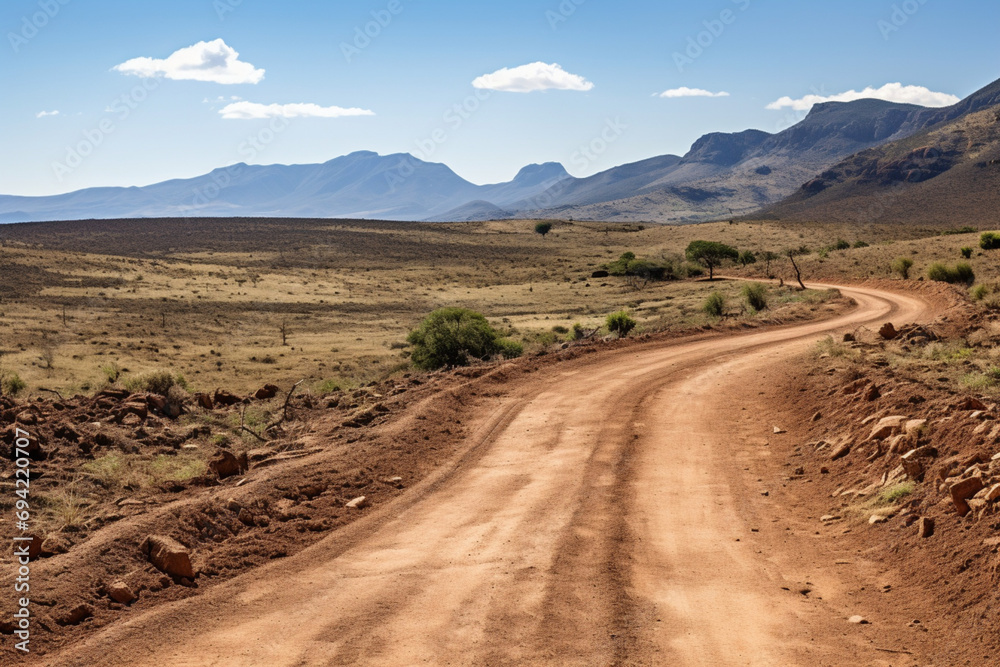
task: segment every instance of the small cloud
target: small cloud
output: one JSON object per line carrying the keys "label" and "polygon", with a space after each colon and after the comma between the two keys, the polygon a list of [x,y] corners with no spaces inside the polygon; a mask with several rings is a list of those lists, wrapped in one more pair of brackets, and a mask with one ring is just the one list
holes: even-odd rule
{"label": "small cloud", "polygon": [[36,118],[41,118],[55,116],[60,115],[60,111],[57,110],[47,111],[42,110],[36,114]]}
{"label": "small cloud", "polygon": [[176,51],[165,59],[157,59],[146,57],[134,58],[114,67],[113,70],[128,75],[147,77],[162,77],[174,80],[189,80],[227,84],[256,84],[264,78],[265,70],[256,68],[251,64],[239,60],[239,53],[229,46],[220,38],[209,42],[202,42]]}
{"label": "small cloud", "polygon": [[659,94],[658,97],[663,98],[709,97],[715,98],[722,97],[730,97],[729,93],[724,91],[718,92],[712,92],[707,90],[694,88],[680,87],[681,88],[671,89]]}
{"label": "small cloud", "polygon": [[305,117],[324,118],[334,118],[375,115],[373,111],[357,108],[345,108],[334,106],[324,107],[310,103],[272,104],[268,105],[244,101],[240,101],[229,104],[219,111],[224,119],[260,119],[280,117],[287,118]]}
{"label": "small cloud", "polygon": [[798,111],[808,111],[816,104],[833,101],[846,102],[870,98],[899,103],[913,104],[928,107],[945,107],[958,103],[961,99],[954,95],[934,91],[922,86],[905,86],[900,83],[888,83],[879,88],[868,87],[861,91],[852,90],[842,93],[828,96],[816,95],[809,95],[796,99],[786,96],[767,105],[766,109],[777,110],[788,108]]}
{"label": "small cloud", "polygon": [[593,83],[580,76],[566,72],[560,65],[536,62],[513,68],[504,68],[477,78],[471,83],[475,88],[507,92],[527,93],[536,91],[557,90],[590,91],[594,87]]}

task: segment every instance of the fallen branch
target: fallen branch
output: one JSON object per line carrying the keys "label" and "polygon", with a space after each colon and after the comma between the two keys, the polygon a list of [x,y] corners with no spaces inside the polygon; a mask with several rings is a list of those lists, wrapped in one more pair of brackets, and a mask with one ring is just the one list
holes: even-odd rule
{"label": "fallen branch", "polygon": [[883,648],[873,647],[878,651],[896,654],[900,654],[913,655],[913,652],[905,650],[898,650]]}
{"label": "fallen branch", "polygon": [[246,406],[244,405],[241,409],[241,422],[239,430],[243,432],[247,432],[262,442],[267,442],[267,440],[263,437],[245,425],[245,412]]}
{"label": "fallen branch", "polygon": [[266,427],[263,432],[266,433],[271,429],[279,425],[288,419],[288,414],[287,412],[291,397],[297,388],[305,380],[300,380],[293,385],[286,396],[282,410],[282,414],[281,418]]}
{"label": "fallen branch", "polygon": [[60,400],[64,401],[66,400],[58,391],[40,387],[37,391],[51,393],[57,395]]}

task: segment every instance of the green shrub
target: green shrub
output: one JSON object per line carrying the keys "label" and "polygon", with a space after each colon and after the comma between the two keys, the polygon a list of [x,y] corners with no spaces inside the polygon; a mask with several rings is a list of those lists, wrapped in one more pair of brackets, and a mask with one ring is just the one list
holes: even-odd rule
{"label": "green shrub", "polygon": [[13,397],[24,391],[27,387],[27,383],[16,373],[5,374],[0,374],[0,395],[4,395]]}
{"label": "green shrub", "polygon": [[761,283],[754,282],[743,285],[742,292],[743,297],[747,304],[753,311],[759,312],[768,309],[768,290],[767,286]]}
{"label": "green shrub", "polygon": [[974,233],[978,231],[975,227],[969,226],[964,226],[964,227],[947,230],[941,232],[941,236],[956,235],[960,235]]}
{"label": "green shrub", "polygon": [[485,360],[499,355],[509,359],[520,355],[524,350],[519,344],[504,340],[482,315],[468,309],[451,307],[439,309],[427,316],[417,329],[410,333],[407,340],[413,346],[412,361],[417,368],[431,370],[443,367],[468,365],[474,360]]}
{"label": "green shrub", "polygon": [[970,297],[975,301],[981,301],[991,294],[991,289],[986,284],[980,284],[970,289]]}
{"label": "green shrub", "polygon": [[962,247],[960,250],[961,256],[966,259],[970,259],[972,257],[973,249],[970,247]]}
{"label": "green shrub", "polygon": [[1000,234],[993,232],[984,232],[980,238],[980,247],[985,250],[991,250],[1000,248]]}
{"label": "green shrub", "polygon": [[975,275],[972,267],[969,263],[961,262],[956,265],[953,271],[955,278],[954,282],[968,285],[972,285],[975,281]]}
{"label": "green shrub", "polygon": [[832,249],[839,250],[845,250],[851,248],[851,244],[847,241],[843,239],[838,239],[836,243]]}
{"label": "green shrub", "polygon": [[711,293],[703,305],[702,310],[708,315],[712,317],[722,317],[725,312],[726,301],[725,296],[720,292],[716,291]]}
{"label": "green shrub", "polygon": [[894,261],[891,267],[893,272],[899,275],[905,280],[909,278],[910,269],[911,269],[914,263],[912,259],[904,257],[900,257]]}
{"label": "green shrub", "polygon": [[549,222],[539,222],[534,226],[534,231],[538,234],[545,236],[552,230],[553,225]]}
{"label": "green shrub", "polygon": [[117,362],[112,361],[107,364],[103,365],[100,369],[109,383],[113,384],[117,382],[122,374],[122,370]]}
{"label": "green shrub", "polygon": [[[124,388],[132,393],[147,392],[166,396],[172,386],[179,384],[178,377],[175,377],[171,372],[164,370],[158,370],[132,377],[125,380],[124,384]],[[183,382],[183,377],[179,379]]]}
{"label": "green shrub", "polygon": [[555,334],[564,335],[569,333],[569,328],[561,325],[556,325],[552,327],[552,330]]}
{"label": "green shrub", "polygon": [[739,256],[739,261],[743,267],[749,265],[757,263],[757,257],[752,251],[748,250],[743,252]]}
{"label": "green shrub", "polygon": [[854,243],[853,247],[857,249],[869,247],[868,243],[862,240],[859,240]]}
{"label": "green shrub", "polygon": [[585,331],[583,326],[579,323],[574,323],[571,330],[567,336],[568,340],[574,341],[583,339],[585,335]]}
{"label": "green shrub", "polygon": [[636,327],[637,323],[630,315],[628,311],[622,310],[607,316],[606,325],[609,332],[617,334],[619,338],[624,338]]}
{"label": "green shrub", "polygon": [[951,273],[948,267],[942,263],[938,262],[935,262],[928,267],[928,278],[933,281],[942,282],[953,282],[951,279]]}
{"label": "green shrub", "polygon": [[972,267],[967,263],[962,262],[951,268],[939,262],[931,265],[928,269],[928,278],[933,281],[955,284],[964,284],[971,285],[976,281]]}

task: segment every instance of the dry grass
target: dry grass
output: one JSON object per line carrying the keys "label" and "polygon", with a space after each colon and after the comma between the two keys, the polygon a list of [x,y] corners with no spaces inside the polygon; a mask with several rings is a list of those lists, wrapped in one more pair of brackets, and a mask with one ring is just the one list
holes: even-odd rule
{"label": "dry grass", "polygon": [[[443,225],[328,221],[250,221],[220,223],[173,221],[119,223],[78,223],[0,226],[0,285],[8,297],[0,307],[0,356],[5,371],[17,373],[33,390],[43,386],[65,393],[92,392],[112,382],[139,388],[149,373],[166,369],[185,378],[192,391],[210,391],[220,387],[249,392],[267,381],[287,385],[304,377],[314,391],[333,386],[352,387],[406,366],[405,336],[427,313],[443,305],[474,308],[533,348],[550,343],[575,323],[596,329],[608,314],[626,307],[635,313],[640,331],[701,326],[709,322],[699,308],[709,290],[729,291],[730,315],[753,317],[740,311],[736,285],[694,282],[650,283],[638,289],[623,278],[591,279],[591,273],[628,250],[653,261],[679,256],[691,240],[705,238],[752,249],[823,244],[848,233],[844,230],[748,223],[677,227],[560,223],[544,238],[534,232],[531,220]],[[800,297],[775,293],[775,308]]]}

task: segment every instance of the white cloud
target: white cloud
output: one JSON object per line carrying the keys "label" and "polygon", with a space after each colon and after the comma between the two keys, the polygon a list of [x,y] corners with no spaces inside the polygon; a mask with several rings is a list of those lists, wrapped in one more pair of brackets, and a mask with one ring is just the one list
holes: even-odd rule
{"label": "white cloud", "polygon": [[900,83],[888,83],[879,88],[868,87],[861,91],[852,90],[842,93],[828,96],[810,95],[797,99],[785,96],[767,105],[767,109],[776,110],[788,108],[798,111],[809,111],[813,105],[831,101],[846,102],[869,98],[879,99],[892,102],[913,104],[929,107],[943,107],[952,105],[960,101],[959,97],[949,94],[932,91],[922,86],[905,86]]}
{"label": "white cloud", "polygon": [[674,98],[697,97],[727,97],[731,95],[727,92],[722,91],[715,93],[702,89],[683,87],[671,89],[659,94],[659,98]]}
{"label": "white cloud", "polygon": [[244,101],[240,101],[229,104],[219,111],[224,119],[259,119],[279,117],[287,118],[304,117],[327,118],[336,118],[356,116],[371,116],[375,115],[373,111],[357,108],[344,108],[335,106],[325,107],[310,103],[274,104],[268,105]]}
{"label": "white cloud", "polygon": [[559,90],[590,91],[595,85],[583,77],[566,72],[560,65],[536,62],[513,68],[503,68],[495,72],[478,77],[471,83],[475,88],[499,91],[525,93],[554,89]]}
{"label": "white cloud", "polygon": [[163,77],[174,80],[189,80],[227,84],[256,84],[264,78],[265,70],[255,68],[252,64],[239,61],[239,53],[229,46],[220,38],[209,42],[200,42],[194,45],[177,50],[165,59],[157,59],[146,57],[133,58],[112,68],[122,74],[146,77]]}
{"label": "white cloud", "polygon": [[59,115],[61,113],[57,110],[49,111],[43,111],[36,113],[36,118],[41,118]]}

